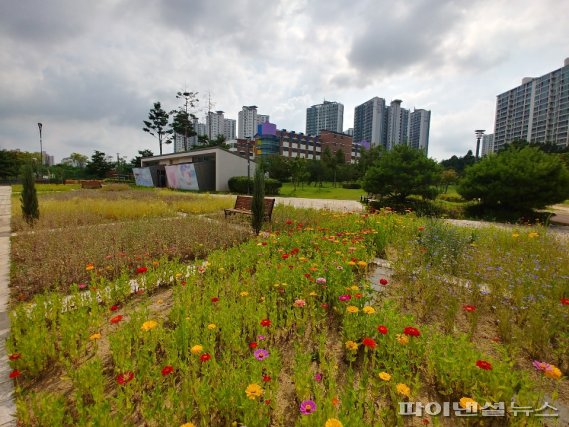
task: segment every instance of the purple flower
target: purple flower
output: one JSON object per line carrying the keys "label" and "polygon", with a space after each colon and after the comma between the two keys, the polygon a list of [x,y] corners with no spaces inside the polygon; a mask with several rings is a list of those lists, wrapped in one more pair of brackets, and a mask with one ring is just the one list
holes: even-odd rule
{"label": "purple flower", "polygon": [[318,382],[321,382],[322,381],[322,377],[323,377],[321,373],[316,373],[314,376],[314,380]]}
{"label": "purple flower", "polygon": [[316,411],[317,407],[315,402],[311,400],[306,400],[301,402],[300,407],[300,411],[303,415],[307,415],[311,414]]}
{"label": "purple flower", "polygon": [[351,295],[347,294],[339,296],[339,300],[342,301],[347,301],[351,299]]}
{"label": "purple flower", "polygon": [[533,363],[533,365],[537,370],[544,371],[544,372],[550,369],[551,369],[551,365],[545,362],[537,361],[539,360],[534,360]]}
{"label": "purple flower", "polygon": [[263,349],[257,349],[254,353],[254,357],[258,360],[262,360],[266,359],[269,355],[269,353],[267,350]]}
{"label": "purple flower", "polygon": [[257,338],[258,341],[262,341],[266,339],[267,338],[263,335],[258,335]]}

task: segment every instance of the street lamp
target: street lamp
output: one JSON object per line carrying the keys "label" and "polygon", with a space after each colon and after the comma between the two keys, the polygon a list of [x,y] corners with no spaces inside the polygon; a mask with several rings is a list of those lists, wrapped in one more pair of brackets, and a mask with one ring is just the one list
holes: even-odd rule
{"label": "street lamp", "polygon": [[475,159],[478,160],[479,158],[480,141],[482,137],[484,134],[485,130],[475,130],[475,134],[477,139],[476,151],[476,155]]}
{"label": "street lamp", "polygon": [[41,168],[43,168],[43,157],[42,138],[42,123],[38,123],[39,132],[40,140],[40,160]]}

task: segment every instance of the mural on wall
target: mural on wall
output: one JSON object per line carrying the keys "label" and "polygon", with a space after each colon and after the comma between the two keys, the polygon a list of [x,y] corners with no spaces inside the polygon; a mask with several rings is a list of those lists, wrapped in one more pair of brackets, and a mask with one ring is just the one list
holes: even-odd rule
{"label": "mural on wall", "polygon": [[189,190],[199,190],[196,172],[193,164],[179,164],[177,165],[165,166],[167,181],[167,186],[171,188]]}
{"label": "mural on wall", "polygon": [[150,168],[146,167],[147,168],[133,168],[133,172],[135,180],[136,185],[141,186],[149,187],[153,187],[154,185]]}

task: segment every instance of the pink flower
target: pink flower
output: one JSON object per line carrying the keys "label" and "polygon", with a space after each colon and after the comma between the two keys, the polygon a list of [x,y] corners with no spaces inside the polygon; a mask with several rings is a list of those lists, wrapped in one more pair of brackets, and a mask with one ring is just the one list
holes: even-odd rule
{"label": "pink flower", "polygon": [[296,307],[304,307],[306,304],[305,300],[301,299],[296,299],[293,305]]}
{"label": "pink flower", "polygon": [[351,299],[351,295],[347,294],[339,296],[339,300],[344,302],[345,301],[349,301]]}
{"label": "pink flower", "polygon": [[317,407],[316,403],[314,401],[310,400],[306,400],[301,402],[300,407],[300,411],[303,415],[307,415],[311,414],[316,411]]}
{"label": "pink flower", "polygon": [[316,284],[323,285],[325,285],[327,282],[325,278],[321,277],[320,277],[316,279]]}

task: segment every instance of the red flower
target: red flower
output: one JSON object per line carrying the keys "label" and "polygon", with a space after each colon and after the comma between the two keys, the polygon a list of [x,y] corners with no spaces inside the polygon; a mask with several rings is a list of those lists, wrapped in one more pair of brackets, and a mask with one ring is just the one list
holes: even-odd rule
{"label": "red flower", "polygon": [[207,362],[207,361],[211,360],[211,355],[209,353],[205,353],[200,356],[200,360],[203,362]]}
{"label": "red flower", "polygon": [[110,311],[116,311],[120,308],[119,307],[118,305],[114,305],[110,307]]}
{"label": "red flower", "polygon": [[136,269],[136,273],[141,274],[142,274],[148,271],[148,268],[146,267],[139,267]]}
{"label": "red flower", "polygon": [[326,310],[329,308],[329,304],[325,303],[322,303],[321,305],[321,309],[322,307],[325,311]]}
{"label": "red flower", "polygon": [[271,321],[268,319],[264,319],[260,322],[261,326],[265,327],[269,327],[271,325]]}
{"label": "red flower", "polygon": [[263,375],[263,382],[269,382],[271,381],[271,377],[268,375]]}
{"label": "red flower", "polygon": [[174,371],[174,368],[172,366],[168,365],[164,367],[161,372],[163,376],[166,376],[170,374]]}
{"label": "red flower", "polygon": [[263,402],[267,405],[270,405],[271,401],[272,400],[268,399]]}
{"label": "red flower", "polygon": [[116,324],[120,322],[123,318],[123,316],[122,315],[118,315],[111,318],[110,321],[112,324]]}
{"label": "red flower", "polygon": [[249,344],[249,348],[253,349],[257,348],[258,345],[257,342],[252,342],[250,343]]}
{"label": "red flower", "polygon": [[474,312],[476,309],[476,307],[472,305],[464,305],[463,307],[464,311],[470,312]]}
{"label": "red flower", "polygon": [[380,284],[384,286],[386,286],[388,284],[388,280],[384,278],[381,278],[379,281]]}
{"label": "red flower", "polygon": [[288,258],[289,256],[289,254],[285,253],[281,255],[281,257],[283,260]]}
{"label": "red flower", "polygon": [[562,305],[569,305],[569,298],[561,298],[560,301]]}
{"label": "red flower", "polygon": [[420,332],[417,328],[411,327],[405,327],[403,332],[404,332],[405,335],[417,337],[420,336]]}
{"label": "red flower", "polygon": [[219,302],[220,298],[219,300],[219,297],[212,297],[211,300],[212,303],[216,303]]}
{"label": "red flower", "polygon": [[299,248],[295,248],[293,249],[292,249],[290,253],[291,255],[295,255],[299,253]]}
{"label": "red flower", "polygon": [[375,349],[376,345],[376,343],[374,340],[374,339],[368,337],[363,339],[362,344],[363,345],[372,349]]}
{"label": "red flower", "polygon": [[355,295],[354,293],[354,297],[357,299],[363,298],[361,297],[364,296],[360,293],[356,293]]}
{"label": "red flower", "polygon": [[294,224],[293,223],[293,221],[289,219],[286,221],[287,226],[288,225]]}
{"label": "red flower", "polygon": [[386,335],[388,333],[388,329],[387,327],[383,325],[379,325],[377,328],[378,332],[384,335]]}
{"label": "red flower", "polygon": [[17,369],[13,370],[9,375],[9,378],[13,379],[19,377],[21,374],[22,373],[18,370]]}
{"label": "red flower", "polygon": [[9,360],[14,361],[20,359],[22,355],[19,353],[14,353],[9,355]]}
{"label": "red flower", "polygon": [[134,373],[130,371],[127,371],[124,373],[119,374],[116,378],[117,383],[121,385],[124,385],[128,383],[134,379]]}
{"label": "red flower", "polygon": [[492,366],[489,362],[482,360],[477,360],[476,362],[476,366],[484,370],[492,370]]}

